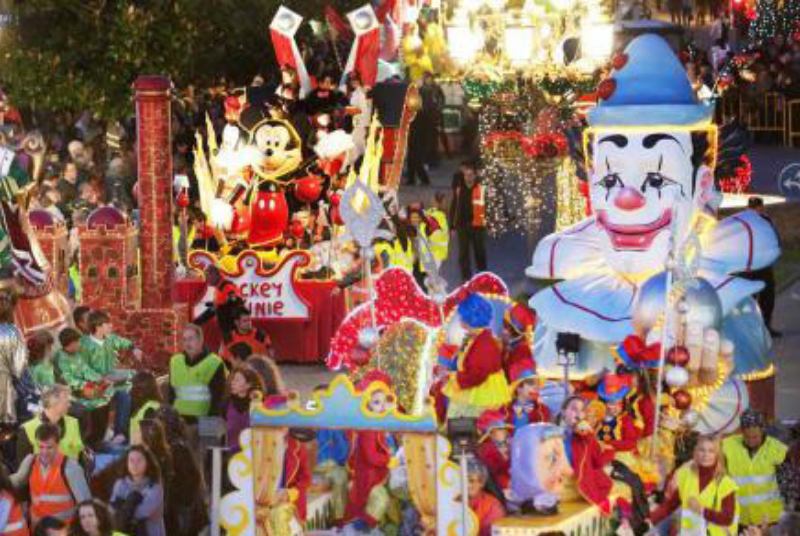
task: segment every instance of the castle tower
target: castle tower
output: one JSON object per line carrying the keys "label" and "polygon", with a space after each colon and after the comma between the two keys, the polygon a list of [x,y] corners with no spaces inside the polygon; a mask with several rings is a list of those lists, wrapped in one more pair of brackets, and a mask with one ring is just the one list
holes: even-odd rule
{"label": "castle tower", "polygon": [[124,214],[114,207],[106,206],[94,210],[83,224],[78,225],[80,241],[80,259],[79,266],[82,285],[82,303],[87,306],[106,310],[115,318],[125,309],[138,309],[141,303],[137,248],[137,230]]}
{"label": "castle tower", "polygon": [[31,226],[35,233],[39,244],[50,266],[53,288],[65,296],[68,295],[68,279],[69,261],[68,254],[69,234],[65,222],[54,217],[52,213],[41,209],[35,209],[30,211],[28,215]]}
{"label": "castle tower", "polygon": [[172,307],[173,267],[172,214],[172,186],[173,180],[171,152],[170,80],[163,76],[140,76],[134,84],[137,120],[139,198],[141,229],[141,261],[143,293],[142,306],[146,309],[163,309]]}

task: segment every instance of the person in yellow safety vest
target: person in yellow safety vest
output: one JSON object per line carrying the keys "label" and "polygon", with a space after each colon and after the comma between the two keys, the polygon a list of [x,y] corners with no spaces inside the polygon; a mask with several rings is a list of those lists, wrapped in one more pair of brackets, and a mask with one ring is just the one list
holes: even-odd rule
{"label": "person in yellow safety vest", "polygon": [[737,500],[737,485],[727,474],[719,440],[709,436],[700,436],[694,450],[693,459],[678,469],[674,477],[674,485],[669,485],[666,500],[649,516],[649,524],[656,525],[670,517],[673,512],[679,509],[680,534],[703,536],[736,536],[738,531],[739,506]]}
{"label": "person in yellow safety vest", "polygon": [[183,343],[184,351],[171,357],[169,367],[169,401],[188,423],[194,424],[197,418],[221,414],[226,386],[227,370],[222,359],[204,346],[202,328],[194,324],[187,324],[183,331]]}
{"label": "person in yellow safety vest", "polygon": [[741,416],[741,433],[726,438],[723,443],[723,451],[725,455],[729,474],[738,485],[738,501],[740,508],[740,524],[744,527],[762,527],[775,525],[779,522],[784,510],[784,506],[779,489],[776,476],[778,467],[785,461],[788,449],[784,443],[766,435],[766,417],[761,413],[748,408]]}
{"label": "person in yellow safety vest", "polygon": [[91,498],[91,493],[83,470],[78,462],[63,455],[59,450],[60,431],[56,425],[51,423],[44,423],[37,429],[35,439],[37,454],[30,454],[24,458],[17,472],[11,476],[11,481],[18,490],[26,486],[29,490],[31,501],[30,516],[34,526],[43,518],[54,517],[68,524],[76,518],[76,504]]}
{"label": "person in yellow safety vest", "polygon": [[45,423],[53,424],[59,431],[59,451],[70,459],[78,460],[84,448],[79,421],[75,418],[68,415],[71,402],[70,388],[60,384],[54,384],[43,393],[42,398],[43,412],[23,424],[17,440],[17,458],[19,462],[31,453],[38,453],[38,445],[35,438],[38,429]]}
{"label": "person in yellow safety vest", "polygon": [[428,221],[423,221],[421,228],[422,235],[427,238],[431,252],[439,268],[448,256],[449,250],[449,227],[446,212],[446,193],[441,191],[437,191],[434,197],[434,206],[423,213]]}
{"label": "person in yellow safety vest", "polygon": [[129,439],[131,444],[136,444],[141,443],[141,432],[140,425],[142,420],[146,418],[153,418],[162,405],[162,398],[160,390],[158,386],[156,377],[151,371],[139,371],[133,378],[131,384],[131,397],[132,401],[131,412],[132,416],[130,421],[129,430]]}

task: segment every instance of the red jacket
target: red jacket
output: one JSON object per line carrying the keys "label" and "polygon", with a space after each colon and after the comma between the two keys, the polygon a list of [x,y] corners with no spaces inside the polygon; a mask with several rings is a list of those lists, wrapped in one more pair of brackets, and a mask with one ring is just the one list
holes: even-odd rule
{"label": "red jacket", "polygon": [[377,431],[354,432],[351,442],[350,457],[348,461],[351,481],[347,504],[343,520],[348,523],[357,519],[363,519],[372,527],[376,526],[378,521],[371,517],[366,511],[367,504],[371,490],[375,487],[381,485],[388,479],[389,473],[388,465],[391,459],[391,452],[386,440],[386,433]]}
{"label": "red jacket", "polygon": [[478,445],[476,453],[479,460],[486,466],[494,481],[503,490],[510,488],[510,458],[502,453],[491,439],[487,438]]}
{"label": "red jacket", "polygon": [[507,344],[504,351],[504,368],[509,382],[514,382],[513,371],[522,368],[527,364],[533,364],[535,369],[536,364],[528,342],[523,337],[518,340]]}
{"label": "red jacket", "polygon": [[636,427],[633,417],[627,413],[622,413],[614,422],[602,421],[597,435],[599,440],[607,445],[617,452],[637,452],[638,441],[642,438],[642,433],[640,429]]}
{"label": "red jacket", "polygon": [[456,381],[463,390],[479,386],[485,382],[490,375],[503,370],[503,362],[502,349],[500,343],[493,335],[491,329],[482,329],[470,342],[459,358],[458,363],[458,371],[456,375]]}
{"label": "red jacket", "polygon": [[655,416],[656,410],[654,398],[651,396],[641,396],[636,400],[634,402],[634,407],[637,415],[641,420],[643,427],[641,431],[641,437],[646,438],[653,435],[655,426]]}
{"label": "red jacket", "polygon": [[294,439],[289,437],[287,441],[287,447],[284,464],[285,482],[285,489],[296,489],[298,493],[298,498],[296,504],[298,515],[301,521],[305,522],[306,518],[307,498],[307,491],[311,484],[312,480],[312,476],[308,460],[308,454],[303,444]]}
{"label": "red jacket", "polygon": [[491,536],[492,530],[492,524],[506,515],[503,507],[499,500],[493,496],[483,491],[481,491],[477,496],[469,500],[469,507],[475,514],[479,521],[479,536]]}
{"label": "red jacket", "polygon": [[611,478],[604,472],[604,467],[613,460],[614,451],[604,451],[597,440],[593,435],[581,435],[572,433],[569,441],[568,450],[571,454],[571,464],[574,471],[578,489],[583,497],[590,502],[598,506],[605,515],[609,515],[611,511],[609,497],[613,484]]}

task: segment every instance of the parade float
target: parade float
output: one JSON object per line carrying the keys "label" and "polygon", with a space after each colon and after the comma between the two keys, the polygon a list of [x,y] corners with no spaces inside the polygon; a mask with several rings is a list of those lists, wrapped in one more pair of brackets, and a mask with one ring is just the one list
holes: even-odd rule
{"label": "parade float", "polygon": [[[207,270],[212,269],[225,281],[233,282],[236,292],[250,311],[257,326],[264,329],[272,339],[277,359],[316,363],[328,353],[329,342],[347,310],[365,299],[355,291],[339,289],[340,280],[359,266],[350,241],[344,238],[343,192],[357,181],[381,197],[375,202],[386,203],[396,195],[405,155],[405,134],[419,104],[414,88],[399,80],[381,80],[378,65],[380,21],[371,6],[366,5],[346,15],[355,38],[341,81],[357,78],[365,91],[374,91],[375,108],[365,99],[360,106],[342,106],[338,83],[329,75],[311,80],[294,37],[304,19],[282,5],[270,24],[270,34],[283,79],[276,95],[265,103],[249,102],[246,93],[227,96],[225,122],[219,141],[210,120],[204,136],[198,133],[194,164],[199,186],[201,216],[194,221],[204,238],[190,230],[186,181],[177,183],[181,237],[179,244],[180,261],[190,275],[202,274],[204,280],[190,277],[179,282],[179,294],[192,305],[194,319],[218,305],[219,285],[209,280]],[[211,342],[219,340],[219,334],[212,323],[205,331]],[[363,199],[353,200],[357,211]]]}
{"label": "parade float", "polygon": [[[414,487],[412,476],[423,462],[411,455],[407,442],[421,432],[439,454],[428,451],[427,471],[447,462],[457,490],[466,480],[462,471],[439,456],[464,440],[458,429],[465,424],[480,435],[468,439],[480,453],[488,437],[507,446],[508,477],[493,473],[503,492],[509,515],[492,523],[492,535],[631,533],[641,531],[645,492],[659,488],[682,455],[680,446],[696,435],[735,431],[740,413],[749,406],[772,409],[770,340],[752,295],[761,285],[735,275],[771,264],[780,253],[774,230],[749,210],[718,221],[716,215],[722,199],[715,183],[739,167],[746,142],[735,128],[712,124],[712,108],[697,102],[679,60],[661,38],[648,34],[632,41],[598,89],[599,103],[588,114],[586,127],[570,132],[570,147],[579,179],[586,182],[591,216],[540,241],[527,276],[554,282],[530,298],[530,310],[510,298],[504,282],[487,272],[448,293],[433,266],[425,293],[407,270],[395,268],[367,277],[371,299],[350,312],[334,335],[327,365],[344,373],[307,408],[295,399],[277,411],[261,401],[253,405],[254,434],[285,434],[287,429],[335,427],[395,432],[396,442],[385,451],[392,459],[404,444],[409,502],[437,534],[475,534],[479,518],[444,533],[440,521],[448,520],[464,506],[449,495],[432,511]],[[271,513],[280,510],[280,501],[263,496],[266,489],[286,500],[276,479],[265,482],[251,434],[243,443],[245,451],[229,468],[249,467],[235,494],[226,498],[225,526],[237,534],[277,534]],[[589,478],[568,468],[565,430],[549,424],[569,395],[577,395],[586,409],[579,422],[566,415],[562,423],[580,437],[589,437],[614,451],[614,469]],[[364,407],[378,376],[404,426],[376,418],[362,427],[365,413],[343,421],[341,415],[324,415],[327,397],[337,398],[337,408]],[[371,203],[376,215],[367,210],[347,216],[346,227],[364,251],[380,236],[381,204]],[[335,528],[332,504],[322,516],[328,523],[307,523],[304,533]],[[441,491],[453,484],[438,472],[426,482]],[[383,521],[360,532],[378,534],[389,526]],[[244,500],[248,512],[231,510]]]}

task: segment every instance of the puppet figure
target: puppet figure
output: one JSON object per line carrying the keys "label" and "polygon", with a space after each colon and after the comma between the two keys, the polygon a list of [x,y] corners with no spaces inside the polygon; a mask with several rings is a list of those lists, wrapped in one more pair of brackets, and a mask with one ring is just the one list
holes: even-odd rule
{"label": "puppet figure", "polygon": [[566,479],[574,474],[566,454],[562,428],[551,424],[530,424],[516,431],[511,444],[511,502],[519,506],[524,513],[532,513],[550,515],[557,513],[558,502]]}

